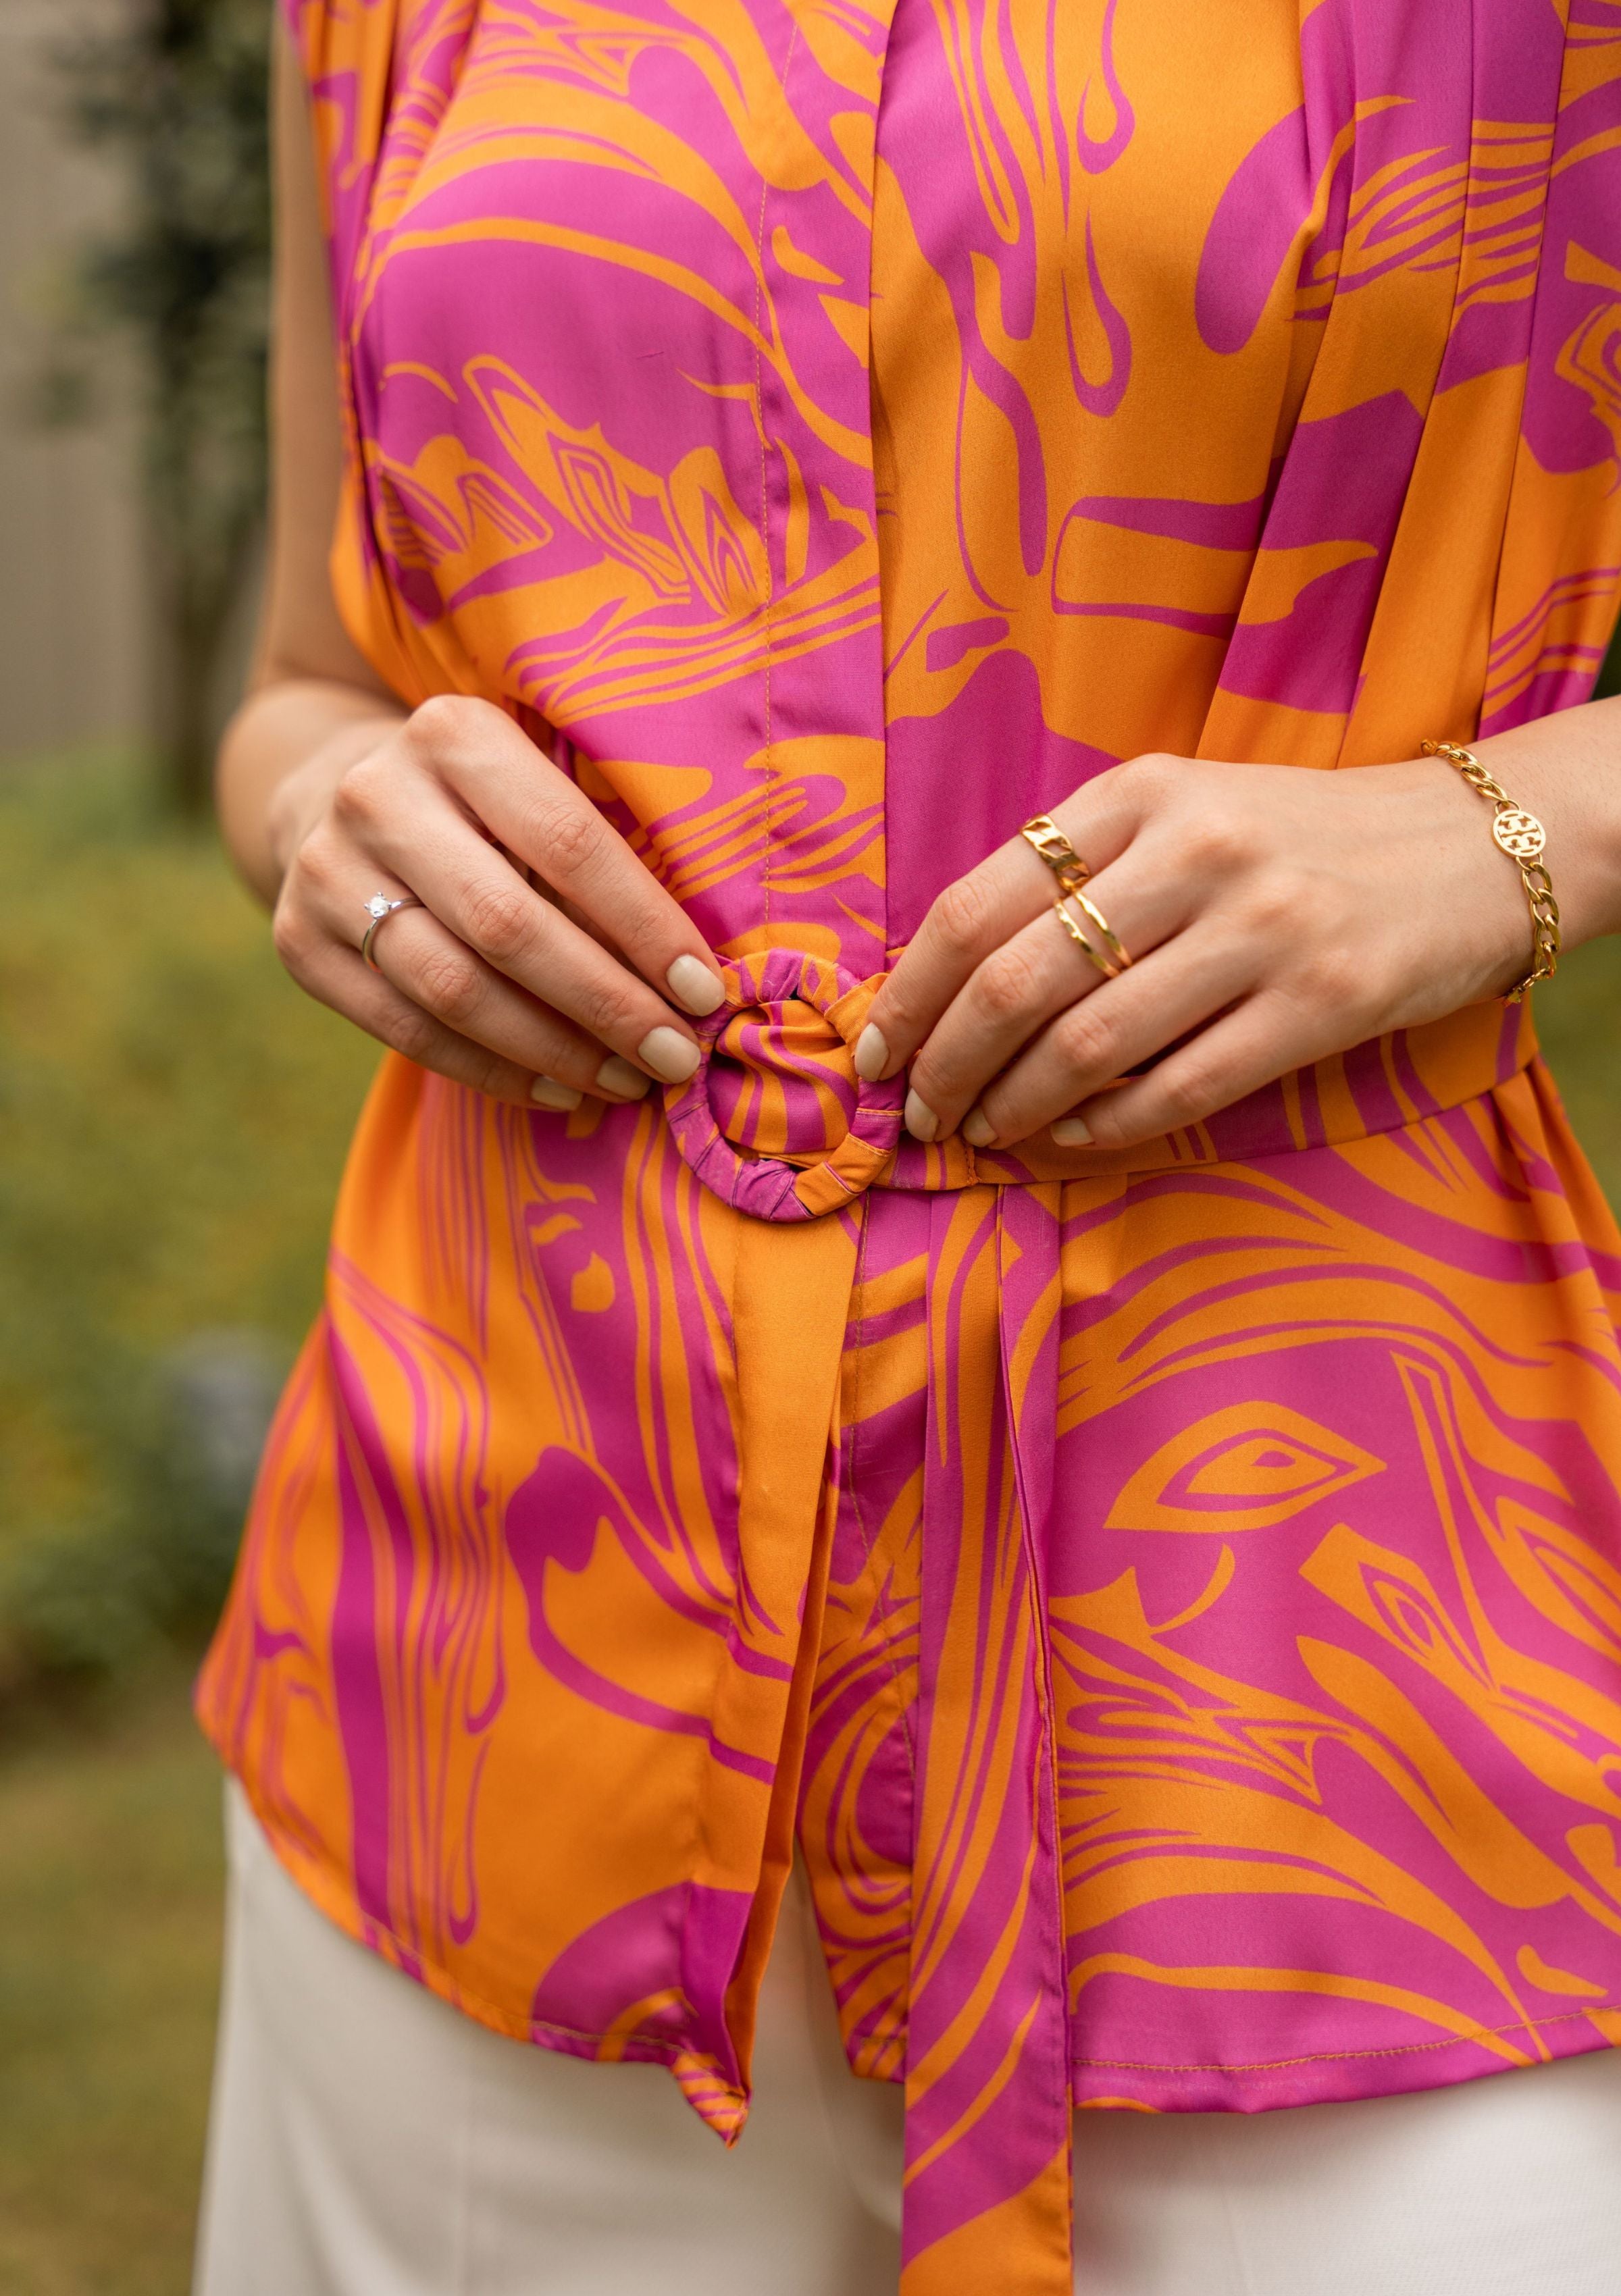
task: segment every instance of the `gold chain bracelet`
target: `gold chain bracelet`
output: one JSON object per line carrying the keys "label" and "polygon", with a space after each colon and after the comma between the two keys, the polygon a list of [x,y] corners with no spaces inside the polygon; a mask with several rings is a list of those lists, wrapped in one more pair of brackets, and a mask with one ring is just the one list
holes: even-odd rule
{"label": "gold chain bracelet", "polygon": [[1559,914],[1549,874],[1542,858],[1547,840],[1543,825],[1535,816],[1517,805],[1469,750],[1444,741],[1424,740],[1420,746],[1426,755],[1442,757],[1456,767],[1466,782],[1495,809],[1491,831],[1497,845],[1518,867],[1531,914],[1534,959],[1532,970],[1503,996],[1506,1002],[1518,1002],[1535,983],[1554,977],[1560,951]]}

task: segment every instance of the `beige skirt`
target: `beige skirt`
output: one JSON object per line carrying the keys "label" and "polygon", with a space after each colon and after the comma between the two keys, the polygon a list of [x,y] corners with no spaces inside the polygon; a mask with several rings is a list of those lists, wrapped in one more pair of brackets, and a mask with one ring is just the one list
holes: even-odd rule
{"label": "beige skirt", "polygon": [[[508,2042],[466,2020],[331,1927],[281,1870],[235,1787],[226,1799],[230,1876],[226,1980],[194,2296],[893,2296],[898,2278],[901,2120],[898,2091],[853,2079],[845,2068],[805,1891],[791,1891],[761,2003],[753,2115],[731,2153],[699,2124],[660,2068],[594,2065]],[[1621,2054],[1609,2051],[1422,2095],[1247,2115],[1083,2112],[1076,2120],[1076,2289],[1085,2296],[1621,2296]]]}

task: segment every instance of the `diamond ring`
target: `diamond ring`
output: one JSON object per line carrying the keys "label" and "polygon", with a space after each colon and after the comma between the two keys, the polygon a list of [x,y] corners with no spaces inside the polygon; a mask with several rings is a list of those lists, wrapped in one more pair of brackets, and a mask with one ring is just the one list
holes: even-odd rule
{"label": "diamond ring", "polygon": [[408,895],[393,898],[381,891],[374,894],[363,906],[369,921],[358,950],[366,964],[374,972],[380,971],[372,954],[372,945],[382,922],[400,909],[424,906],[416,896]]}

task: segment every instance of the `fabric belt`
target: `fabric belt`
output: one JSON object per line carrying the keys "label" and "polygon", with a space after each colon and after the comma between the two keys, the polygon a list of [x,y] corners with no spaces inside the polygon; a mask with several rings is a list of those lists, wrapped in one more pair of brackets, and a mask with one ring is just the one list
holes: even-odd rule
{"label": "fabric belt", "polygon": [[[689,1083],[666,1091],[665,1110],[680,1156],[707,1189],[759,1222],[816,1223],[876,1190],[998,1191],[979,1204],[939,1211],[991,1247],[962,1251],[933,1351],[955,1370],[931,1381],[922,1535],[936,1562],[927,1583],[953,1590],[925,1605],[919,1647],[920,1760],[913,1841],[912,1960],[908,2020],[903,2296],[1072,2296],[1071,2103],[1066,1960],[1048,1618],[1065,1181],[1141,1173],[1338,1145],[1412,1123],[1506,1081],[1534,1055],[1535,1039],[1521,1007],[1484,1006],[1361,1047],[1270,1086],[1202,1125],[1114,1155],[1027,1144],[1013,1153],[977,1154],[959,1139],[927,1147],[902,1135],[903,1078],[872,1085],[855,1077],[852,1052],[880,983],[805,952],[774,948],[726,964],[727,1005],[697,1026],[704,1058]],[[803,1420],[835,1385],[854,1250],[847,1222],[831,1221],[786,1256],[749,1250],[736,1308],[746,1317],[788,1278],[804,1293],[767,1370]],[[746,1476],[743,1543],[755,1576],[776,1572],[810,1620],[823,1492],[809,1447],[797,1472]],[[970,1458],[948,1393],[966,1376],[991,1409]],[[786,1730],[774,1807],[791,1827],[799,1760]],[[999,1503],[1005,1461],[1018,1505]],[[778,1841],[761,1871],[783,1869],[787,1849]],[[1000,1684],[991,1726],[984,1685]]]}
{"label": "fabric belt", "polygon": [[1281,1079],[1198,1125],[1122,1151],[1059,1150],[1046,1135],[1013,1151],[976,1152],[958,1136],[928,1147],[902,1134],[903,1076],[878,1084],[857,1078],[852,1054],[884,974],[860,979],[833,961],[791,949],[769,949],[724,964],[728,1004],[695,1025],[704,1056],[687,1084],[666,1088],[665,1110],[680,1155],[705,1186],[745,1215],[777,1222],[812,1219],[847,1206],[872,1187],[935,1193],[979,1185],[1016,1186],[1276,1155],[1368,1138],[1442,1111],[1510,1079],[1536,1051],[1528,1005],[1477,1004],[1428,1025],[1374,1040]]}

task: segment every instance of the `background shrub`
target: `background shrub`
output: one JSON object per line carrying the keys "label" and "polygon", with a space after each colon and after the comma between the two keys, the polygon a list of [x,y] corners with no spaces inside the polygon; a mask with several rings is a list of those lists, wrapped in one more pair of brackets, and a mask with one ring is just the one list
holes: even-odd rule
{"label": "background shrub", "polygon": [[160,1637],[199,1632],[218,1609],[269,1404],[316,1304],[333,1188],[376,1048],[296,991],[275,961],[263,916],[228,872],[213,838],[161,806],[141,759],[112,755],[49,762],[0,780],[0,1695],[49,1679],[118,1671]]}

